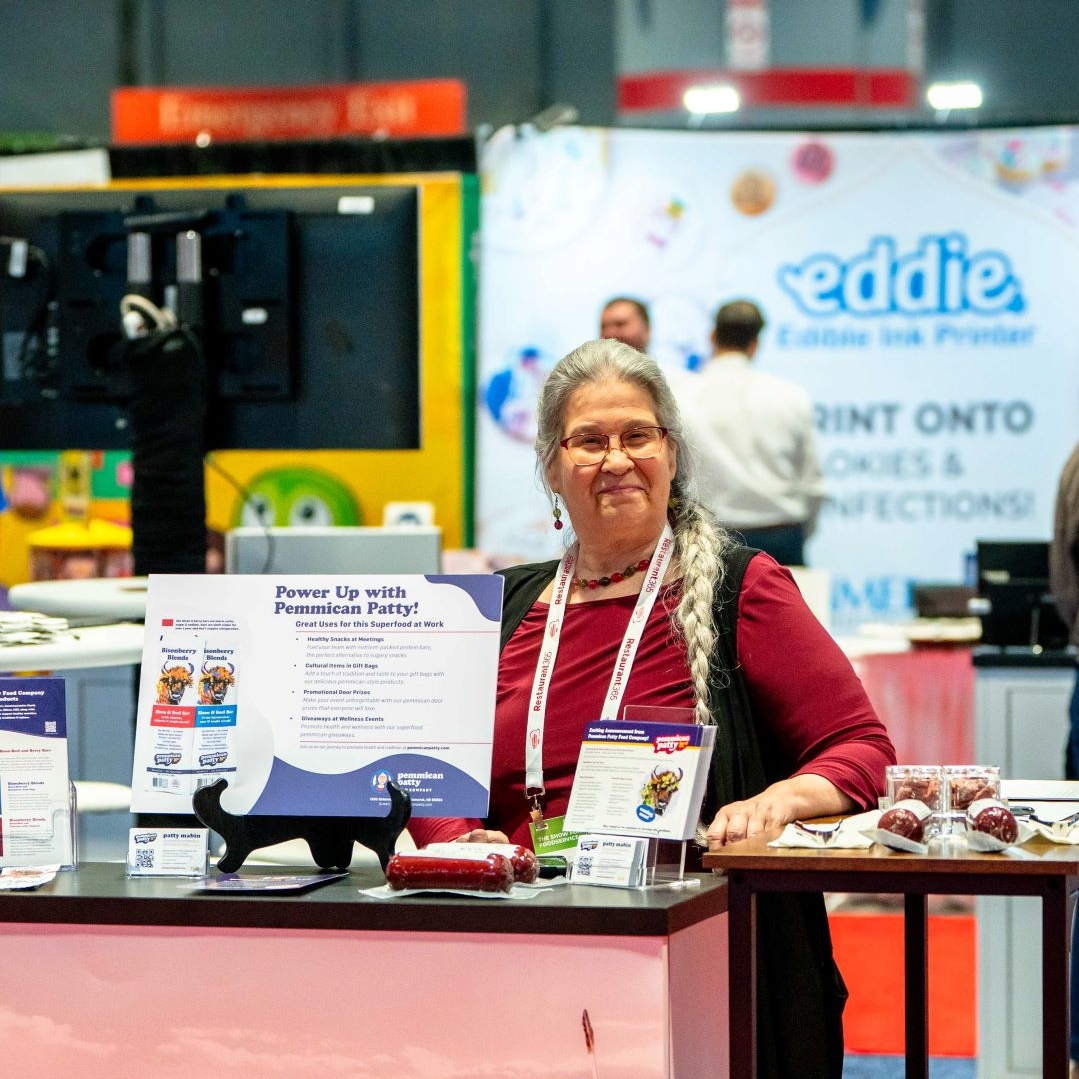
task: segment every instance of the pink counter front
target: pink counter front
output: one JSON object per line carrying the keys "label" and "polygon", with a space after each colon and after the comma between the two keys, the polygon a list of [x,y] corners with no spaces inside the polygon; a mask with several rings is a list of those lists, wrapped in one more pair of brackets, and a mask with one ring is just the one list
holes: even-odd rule
{"label": "pink counter front", "polygon": [[[347,879],[302,896],[185,895],[183,881],[124,880],[122,864],[88,864],[34,893],[0,893],[0,1025],[5,1073],[31,1079],[77,1074],[82,1079],[200,1079],[214,1073],[330,1079],[496,1079],[690,1079],[728,1076],[726,890],[722,880],[706,876],[689,889],[633,891],[564,885],[521,902],[430,896],[377,902],[360,896],[358,889],[382,883],[377,870],[354,870]],[[591,1052],[583,1030],[585,1011],[593,1034]]]}

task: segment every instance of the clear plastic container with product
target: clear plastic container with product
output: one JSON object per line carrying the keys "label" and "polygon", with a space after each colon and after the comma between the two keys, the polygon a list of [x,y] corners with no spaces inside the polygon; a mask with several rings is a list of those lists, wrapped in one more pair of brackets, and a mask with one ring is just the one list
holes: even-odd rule
{"label": "clear plastic container with product", "polygon": [[914,800],[925,805],[931,812],[924,822],[924,831],[926,840],[939,832],[947,813],[943,768],[938,765],[903,765],[886,767],[886,797],[882,803],[882,808],[886,809],[898,803]]}
{"label": "clear plastic container with product", "polygon": [[967,811],[973,803],[987,799],[1000,800],[1000,770],[999,766],[975,765],[950,765],[943,768],[945,792],[947,801],[947,819],[950,831],[963,832],[967,827]]}
{"label": "clear plastic container with product", "polygon": [[935,812],[941,812],[946,808],[943,801],[943,768],[938,765],[904,765],[890,765],[886,769],[886,801],[889,806],[903,800],[912,799],[922,802]]}
{"label": "clear plastic container with product", "polygon": [[948,765],[943,770],[948,792],[948,807],[950,811],[962,815],[972,803],[981,799],[1000,799],[1000,768],[996,766],[972,765]]}

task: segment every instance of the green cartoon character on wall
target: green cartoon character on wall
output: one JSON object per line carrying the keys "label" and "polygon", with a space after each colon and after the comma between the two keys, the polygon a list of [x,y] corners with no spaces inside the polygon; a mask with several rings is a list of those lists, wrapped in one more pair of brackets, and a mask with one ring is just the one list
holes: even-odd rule
{"label": "green cartoon character on wall", "polygon": [[342,481],[327,473],[310,468],[280,467],[257,474],[246,486],[246,497],[234,505],[232,525],[261,527],[280,526],[302,527],[325,526],[354,526],[362,524],[362,513],[353,494]]}

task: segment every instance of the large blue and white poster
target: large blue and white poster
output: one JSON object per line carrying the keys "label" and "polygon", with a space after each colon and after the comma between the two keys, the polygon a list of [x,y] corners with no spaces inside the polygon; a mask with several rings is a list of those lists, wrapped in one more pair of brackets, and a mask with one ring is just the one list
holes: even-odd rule
{"label": "large blue and white poster", "polygon": [[833,622],[838,627],[908,615],[913,582],[961,582],[977,538],[1048,539],[1058,472],[1079,435],[1079,152],[1076,129],[812,135],[634,131],[569,128],[540,133],[525,128],[495,134],[484,153],[483,256],[477,504],[479,547],[506,560],[553,556],[561,547],[533,469],[534,405],[539,386],[555,359],[598,333],[599,312],[607,298],[628,293],[650,304],[653,354],[669,369],[695,368],[710,355],[709,336],[715,309],[732,298],[752,298],[767,316],[756,364],[804,386],[814,399],[828,497],[806,560],[831,574]]}
{"label": "large blue and white poster", "polygon": [[133,812],[190,813],[192,796],[199,787],[226,779],[221,807],[234,814],[313,816],[385,816],[390,810],[390,780],[410,794],[413,816],[485,816],[488,806],[502,588],[498,575],[389,575],[333,576],[313,575],[153,575],[149,577],[132,783]]}

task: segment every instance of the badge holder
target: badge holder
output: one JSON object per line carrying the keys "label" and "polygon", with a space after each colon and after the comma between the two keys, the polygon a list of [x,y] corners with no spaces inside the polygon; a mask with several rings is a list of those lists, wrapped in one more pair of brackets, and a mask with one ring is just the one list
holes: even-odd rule
{"label": "badge holder", "polygon": [[227,780],[220,779],[211,785],[199,788],[192,797],[193,812],[203,824],[219,834],[225,841],[225,848],[216,866],[224,873],[235,873],[254,850],[293,839],[305,839],[316,865],[323,869],[347,869],[351,863],[354,843],[358,842],[376,854],[384,872],[411,814],[410,795],[391,781],[386,783],[391,805],[387,817],[308,817],[296,815],[233,815],[220,805],[221,796],[228,784]]}

